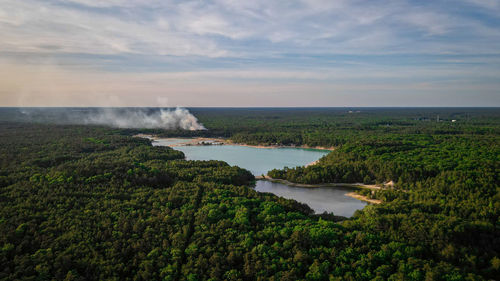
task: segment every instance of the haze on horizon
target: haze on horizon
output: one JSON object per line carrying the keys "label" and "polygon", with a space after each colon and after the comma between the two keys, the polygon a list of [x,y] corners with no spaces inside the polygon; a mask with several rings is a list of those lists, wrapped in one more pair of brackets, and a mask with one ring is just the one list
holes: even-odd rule
{"label": "haze on horizon", "polygon": [[0,106],[281,106],[500,106],[500,0],[412,1],[357,1],[341,0],[249,1],[217,0],[211,1],[95,0],[0,0]]}

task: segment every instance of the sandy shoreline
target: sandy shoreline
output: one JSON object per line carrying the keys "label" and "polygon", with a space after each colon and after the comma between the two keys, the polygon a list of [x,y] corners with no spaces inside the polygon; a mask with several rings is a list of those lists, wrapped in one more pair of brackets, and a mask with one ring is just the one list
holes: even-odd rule
{"label": "sandy shoreline", "polygon": [[320,146],[313,147],[305,145],[297,146],[274,145],[252,145],[241,143],[235,143],[229,140],[228,139],[226,143],[229,145],[234,145],[250,147],[259,148],[301,148],[306,149],[325,150],[332,151],[336,148],[332,147],[329,148]]}
{"label": "sandy shoreline", "polygon": [[376,185],[372,185],[360,183],[331,183],[311,184],[307,184],[295,183],[285,180],[272,178],[266,175],[267,176],[256,176],[255,178],[258,180],[269,180],[269,181],[281,183],[287,185],[301,187],[307,187],[311,188],[318,187],[356,187],[374,190],[379,190],[384,188],[381,187]]}
{"label": "sandy shoreline", "polygon": [[351,193],[347,193],[344,195],[363,201],[368,202],[374,204],[381,204],[382,202],[381,200],[375,199],[371,199],[366,196],[358,194],[359,193],[353,192],[349,192]]}
{"label": "sandy shoreline", "polygon": [[[298,148],[315,149],[332,151],[335,148],[319,147],[321,146],[311,147],[306,145],[298,146],[267,145],[252,145],[241,143],[235,143],[227,139],[219,138],[204,138],[200,137],[194,138],[178,138],[174,137],[168,138],[162,138],[153,135],[139,134],[133,137],[138,137],[147,138],[151,140],[156,141],[163,139],[180,140],[186,140],[185,142],[181,142],[167,145],[170,147],[187,146],[219,145],[233,145],[257,148],[264,148],[268,149],[273,148]],[[345,187],[362,188],[374,190],[379,190],[383,188],[376,185],[369,185],[361,183],[335,183],[313,184],[303,184],[290,182],[286,180],[272,178],[266,175],[267,176],[256,176],[255,180],[266,180],[280,183],[291,186],[310,188],[321,187]],[[366,196],[358,194],[355,192],[350,192],[345,194],[345,195],[356,199],[374,204],[379,204],[383,201],[376,199],[371,199]],[[305,165],[305,167],[317,164],[319,159]],[[217,144],[203,144],[202,142],[212,143],[212,142]]]}
{"label": "sandy shoreline", "polygon": [[190,146],[195,145],[199,146],[206,145],[211,145],[209,144],[201,144],[201,142],[212,142],[221,143],[216,145],[233,145],[250,147],[257,148],[264,148],[268,149],[275,148],[300,148],[309,149],[326,150],[330,151],[334,150],[334,147],[327,147],[319,146],[313,147],[305,145],[297,146],[272,145],[252,145],[241,143],[235,143],[228,139],[220,138],[204,138],[200,137],[194,138],[169,137],[163,138],[152,135],[142,134],[138,134],[133,137],[138,137],[147,138],[156,141],[164,139],[173,139],[171,140],[180,139],[186,139],[186,141],[168,145],[168,146],[172,147],[183,146]]}
{"label": "sandy shoreline", "polygon": [[317,160],[316,160],[312,162],[305,165],[304,167],[312,166],[313,165],[317,165],[315,164],[319,163],[319,159]]}
{"label": "sandy shoreline", "polygon": [[[291,186],[308,188],[325,187],[344,187],[361,188],[373,190],[380,190],[385,188],[375,185],[369,185],[361,183],[333,183],[311,184],[306,184],[294,183],[286,180],[280,179],[275,179],[270,177],[266,175],[267,176],[255,176],[256,180],[266,180]],[[383,201],[376,199],[371,199],[366,196],[358,194],[355,192],[349,192],[345,194],[345,195],[356,199],[374,204],[379,204]]]}

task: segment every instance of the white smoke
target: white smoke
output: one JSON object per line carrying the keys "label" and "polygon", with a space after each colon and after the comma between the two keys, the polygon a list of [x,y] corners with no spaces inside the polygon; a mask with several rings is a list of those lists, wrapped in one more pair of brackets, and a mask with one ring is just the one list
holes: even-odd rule
{"label": "white smoke", "polygon": [[207,130],[204,126],[198,122],[197,118],[184,108],[177,107],[175,110],[162,109],[153,111],[147,111],[139,109],[119,109],[103,109],[86,117],[83,121],[84,124],[103,125],[121,128],[146,128],[151,129],[155,128],[164,129],[202,130]]}

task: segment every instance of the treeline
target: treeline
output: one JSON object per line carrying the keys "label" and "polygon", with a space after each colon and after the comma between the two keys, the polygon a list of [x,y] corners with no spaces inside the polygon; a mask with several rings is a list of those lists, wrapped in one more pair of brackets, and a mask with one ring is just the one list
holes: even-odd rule
{"label": "treeline", "polygon": [[[270,171],[271,176],[304,183],[341,182],[383,183],[392,179],[396,188],[366,195],[382,199],[385,203],[368,206],[350,219],[335,223],[330,215],[315,216],[309,207],[294,201],[256,192],[251,188],[253,176],[247,171],[220,161],[185,161],[183,153],[166,147],[152,147],[149,140],[129,137],[139,131],[96,127],[0,122],[0,280],[301,280],[492,280],[500,276],[500,189],[498,184],[499,164],[499,131],[500,113],[496,110],[420,109],[348,111],[344,109],[192,109],[194,113],[209,130],[197,132],[149,130],[167,136],[189,136],[204,135],[229,137],[238,142],[254,143],[335,146],[335,150],[323,158],[318,165]],[[434,122],[437,113],[444,122]]]}
{"label": "treeline", "polygon": [[[423,250],[421,254],[427,259],[456,265],[468,272],[474,272],[493,278],[499,275],[500,261],[499,257],[500,239],[499,215],[500,211],[499,164],[500,156],[500,111],[496,109],[437,109],[371,109],[349,110],[333,109],[265,111],[242,114],[237,123],[243,124],[244,130],[235,129],[230,139],[241,143],[323,146],[335,146],[335,150],[320,160],[318,164],[306,167],[289,167],[267,173],[272,177],[299,183],[353,183],[380,184],[391,182],[389,190],[363,191],[368,197],[381,199],[386,203],[367,207],[353,219],[343,222],[344,226],[380,236],[388,241],[409,244]],[[225,122],[215,117],[213,122]]]}
{"label": "treeline", "polygon": [[407,189],[421,181],[435,177],[445,171],[470,172],[474,171],[476,174],[492,178],[486,180],[496,180],[495,170],[497,167],[500,148],[498,144],[498,137],[463,134],[448,136],[439,135],[427,136],[412,134],[389,134],[375,139],[361,137],[346,144],[340,146],[320,160],[318,164],[306,167],[296,167],[270,171],[269,176],[277,178],[283,178],[297,183],[357,182],[369,184],[392,181],[398,186]]}
{"label": "treeline", "polygon": [[496,120],[478,118],[475,125],[464,125],[439,129],[442,124],[429,124],[427,129],[412,124],[400,127],[400,132],[383,129],[375,132],[367,131],[359,131],[356,138],[340,145],[332,152],[321,159],[318,164],[306,167],[295,167],[269,171],[268,175],[272,177],[300,183],[347,183],[384,184],[392,181],[387,190],[360,192],[371,198],[383,199],[384,204],[368,207],[353,220],[344,222],[350,227],[372,233],[379,233],[388,240],[407,243],[423,248],[427,258],[451,263],[472,272],[479,272],[492,278],[499,270],[500,229],[499,225],[500,203],[499,172],[500,138]]}
{"label": "treeline", "polygon": [[[305,205],[268,194],[257,193],[250,187],[253,177],[248,171],[217,161],[184,161],[182,153],[166,147],[152,147],[148,140],[121,136],[106,128],[1,123],[0,128],[1,175],[0,200],[0,279],[5,280],[313,280],[477,280],[494,277],[498,269],[494,237],[485,232],[491,227],[481,222],[467,224],[458,218],[444,229],[435,227],[435,218],[426,214],[429,209],[436,213],[447,214],[455,210],[434,209],[440,206],[422,204],[419,211],[409,211],[415,207],[409,204],[401,213],[410,212],[417,224],[398,224],[404,215],[395,215],[390,220],[387,214],[400,207],[391,204],[369,207],[365,213],[340,224],[312,215],[312,210]],[[463,254],[462,249],[445,246],[444,258],[434,256],[434,248],[429,249],[419,226],[421,222],[436,236],[435,243],[470,245],[468,241],[459,234],[480,231],[482,244],[487,240],[491,248],[482,254],[476,246],[458,261],[453,260]],[[474,265],[460,268],[464,260]],[[454,232],[453,240],[447,239],[451,228]]]}
{"label": "treeline", "polygon": [[[145,132],[165,137],[220,137],[229,138],[237,143],[258,144],[301,145],[330,147],[350,143],[358,138],[367,139],[376,139],[391,134],[454,135],[461,132],[478,135],[498,135],[500,131],[500,114],[498,109],[491,108],[342,108],[191,108],[189,109],[208,130],[203,131],[127,129],[121,132],[130,135]],[[436,122],[438,115],[440,122]],[[2,116],[0,110],[0,121]]]}
{"label": "treeline", "polygon": [[404,134],[435,135],[454,135],[462,133],[480,135],[500,135],[500,111],[494,108],[345,108],[200,108],[189,109],[208,130],[200,132],[189,132],[157,131],[165,136],[182,135],[190,136],[199,135],[227,137],[238,143],[322,146],[328,147],[351,143],[359,139],[368,139],[375,140],[391,134],[400,135]]}

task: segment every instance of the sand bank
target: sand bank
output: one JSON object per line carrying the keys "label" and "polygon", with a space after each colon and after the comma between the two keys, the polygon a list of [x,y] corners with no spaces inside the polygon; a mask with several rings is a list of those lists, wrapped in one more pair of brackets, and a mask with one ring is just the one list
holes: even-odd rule
{"label": "sand bank", "polygon": [[[194,138],[184,138],[172,137],[162,138],[157,136],[144,134],[138,134],[133,137],[138,137],[147,138],[153,140],[167,139],[176,140],[181,140],[185,139],[187,141],[168,145],[168,146],[173,147],[179,146],[202,145],[212,145],[209,143],[217,143],[217,145],[233,145],[250,147],[257,148],[264,148],[268,149],[273,148],[302,148],[309,149],[328,150],[330,151],[335,149],[333,147],[329,147],[317,146],[313,147],[305,145],[297,146],[273,145],[253,145],[242,143],[237,143],[232,141],[228,139],[220,138],[204,138],[200,137]],[[205,144],[202,142],[206,142]]]}
{"label": "sand bank", "polygon": [[377,199],[371,199],[366,196],[358,194],[359,193],[353,192],[350,192],[345,194],[345,195],[362,201],[368,202],[374,204],[378,204],[382,203],[382,201]]}

